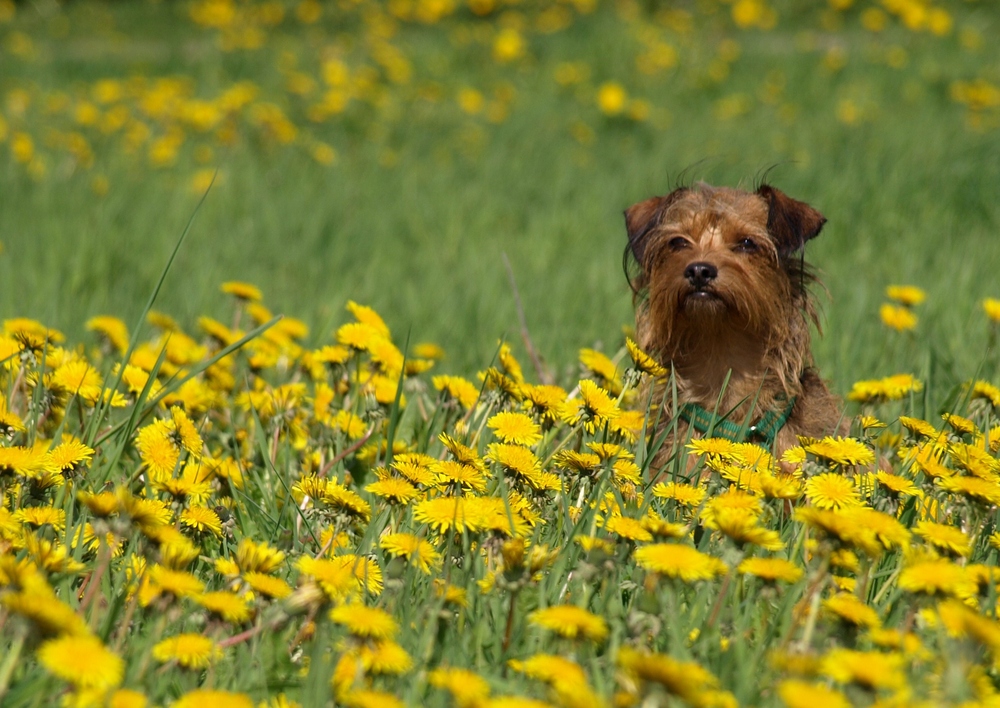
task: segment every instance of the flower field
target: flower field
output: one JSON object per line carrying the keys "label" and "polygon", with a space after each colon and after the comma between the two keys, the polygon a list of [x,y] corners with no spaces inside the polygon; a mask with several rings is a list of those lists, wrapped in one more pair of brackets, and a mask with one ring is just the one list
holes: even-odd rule
{"label": "flower field", "polygon": [[[1000,704],[997,508],[1000,504],[999,243],[1000,125],[1000,14],[984,0],[706,0],[664,3],[626,0],[299,0],[30,4],[0,0],[0,706],[132,707],[447,706],[482,708],[553,706],[984,706]],[[774,164],[783,187],[818,206],[831,221],[809,253],[830,291],[816,363],[844,399],[851,437],[805,440],[784,454],[712,437],[684,441],[662,469],[650,468],[663,443],[644,381],[670,374],[629,339],[630,294],[621,273],[622,207],[668,188],[685,165],[712,181],[734,183]]]}
{"label": "flower field", "polygon": [[[1000,502],[1000,389],[985,381],[968,382],[952,410],[936,420],[907,416],[923,383],[907,374],[856,383],[849,397],[864,406],[851,437],[804,441],[777,460],[759,446],[716,438],[692,439],[667,467],[652,475],[648,465],[658,444],[635,396],[640,378],[666,373],[630,341],[616,361],[590,348],[579,352],[583,377],[571,390],[530,380],[506,343],[476,380],[433,373],[441,348],[424,344],[404,355],[378,313],[354,302],[330,342],[312,350],[299,344],[309,333],[301,321],[271,316],[255,286],[231,281],[223,286],[235,304],[231,326],[203,316],[193,337],[164,312],[148,312],[155,338],[140,342],[117,317],[94,317],[90,350],[67,346],[62,335],[31,320],[7,320],[0,342],[3,371],[0,536],[0,599],[5,647],[0,683],[5,705],[32,705],[60,694],[65,705],[337,705],[582,706],[621,705],[989,705],[996,701],[995,656],[999,650],[996,507]],[[920,291],[895,288],[890,293],[910,303]]]}

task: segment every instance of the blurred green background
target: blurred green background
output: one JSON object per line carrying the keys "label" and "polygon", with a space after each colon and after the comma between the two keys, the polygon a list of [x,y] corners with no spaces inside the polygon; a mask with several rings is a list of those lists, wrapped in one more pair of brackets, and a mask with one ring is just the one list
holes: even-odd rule
{"label": "blurred green background", "polygon": [[[622,211],[632,203],[670,190],[679,178],[746,186],[766,171],[772,184],[822,210],[830,222],[805,255],[821,271],[825,337],[814,344],[819,367],[842,394],[855,381],[907,370],[943,386],[996,370],[987,352],[991,327],[980,303],[1000,293],[1000,49],[1000,7],[984,0],[675,1],[591,0],[358,0],[20,3],[0,2],[0,318],[33,317],[79,341],[88,317],[111,313],[134,325],[181,231],[217,169],[218,176],[156,304],[195,332],[197,315],[227,312],[221,282],[242,279],[263,288],[268,306],[312,325],[311,344],[327,342],[348,298],[372,305],[386,318],[399,342],[436,341],[448,351],[444,370],[466,374],[488,365],[500,337],[521,348],[515,303],[503,258],[510,259],[534,343],[563,379],[572,371],[579,346],[618,347],[631,314],[631,296],[620,264],[625,240]],[[899,333],[881,324],[878,309],[889,284],[915,284],[928,292],[915,331]]]}

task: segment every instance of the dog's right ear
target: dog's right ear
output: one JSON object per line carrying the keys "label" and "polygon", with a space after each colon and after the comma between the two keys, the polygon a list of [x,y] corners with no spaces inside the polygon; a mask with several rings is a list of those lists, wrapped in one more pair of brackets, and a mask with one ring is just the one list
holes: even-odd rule
{"label": "dog's right ear", "polygon": [[648,234],[657,225],[662,215],[667,209],[687,188],[680,188],[667,195],[649,198],[628,208],[624,213],[630,248],[637,262],[642,264]]}

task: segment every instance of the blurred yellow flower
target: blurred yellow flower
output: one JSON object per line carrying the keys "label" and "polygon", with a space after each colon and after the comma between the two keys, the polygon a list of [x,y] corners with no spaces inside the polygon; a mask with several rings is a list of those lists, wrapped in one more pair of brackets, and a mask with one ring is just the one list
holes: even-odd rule
{"label": "blurred yellow flower", "polygon": [[880,316],[884,325],[899,332],[913,330],[917,324],[917,318],[908,307],[884,303],[880,309]]}
{"label": "blurred yellow flower", "polygon": [[983,308],[989,319],[994,323],[1000,323],[1000,299],[994,298],[985,298],[982,303]]}
{"label": "blurred yellow flower", "polygon": [[524,56],[526,52],[526,42],[522,34],[515,29],[511,28],[504,28],[499,31],[493,43],[493,56],[498,62],[505,63],[511,62]]}
{"label": "blurred yellow flower", "polygon": [[606,82],[599,87],[597,94],[596,101],[599,109],[607,115],[612,116],[619,115],[625,111],[628,103],[628,95],[625,89],[621,84],[614,82]]}

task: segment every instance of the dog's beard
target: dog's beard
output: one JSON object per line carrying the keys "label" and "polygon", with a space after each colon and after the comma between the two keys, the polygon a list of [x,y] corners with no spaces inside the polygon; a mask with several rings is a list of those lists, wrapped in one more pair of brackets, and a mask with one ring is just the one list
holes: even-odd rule
{"label": "dog's beard", "polygon": [[680,293],[678,305],[678,314],[696,320],[706,318],[715,319],[726,315],[731,311],[731,306],[726,297],[715,288],[688,288]]}

